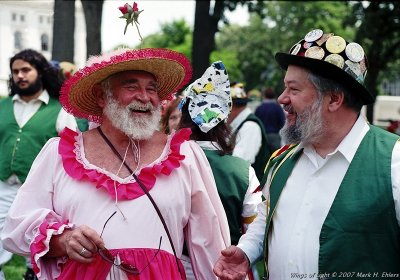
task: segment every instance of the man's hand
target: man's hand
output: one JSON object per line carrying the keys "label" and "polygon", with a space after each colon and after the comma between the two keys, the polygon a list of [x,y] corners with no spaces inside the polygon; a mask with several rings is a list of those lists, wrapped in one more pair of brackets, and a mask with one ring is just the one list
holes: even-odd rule
{"label": "man's hand", "polygon": [[247,257],[243,251],[239,248],[235,246],[231,246],[221,252],[221,256],[217,261],[214,267],[214,271],[215,275],[219,277],[222,280],[243,280],[246,276],[250,265]]}
{"label": "man's hand", "polygon": [[46,256],[47,257],[52,257],[67,256],[71,259],[84,263],[89,263],[93,261],[93,257],[96,253],[99,248],[104,248],[104,243],[97,232],[90,228],[84,225],[83,225],[71,230],[67,229],[60,235],[55,235],[51,237],[50,244],[50,249]]}

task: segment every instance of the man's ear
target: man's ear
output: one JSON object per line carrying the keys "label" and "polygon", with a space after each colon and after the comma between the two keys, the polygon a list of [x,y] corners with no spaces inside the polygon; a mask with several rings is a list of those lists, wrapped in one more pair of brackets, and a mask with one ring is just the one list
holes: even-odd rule
{"label": "man's ear", "polygon": [[105,95],[105,94],[101,85],[99,84],[95,84],[92,89],[92,92],[95,97],[97,101],[97,104],[102,108],[104,108],[106,104]]}
{"label": "man's ear", "polygon": [[337,111],[343,104],[344,100],[344,93],[342,92],[331,92],[329,95],[329,100],[328,109],[333,112],[333,111]]}

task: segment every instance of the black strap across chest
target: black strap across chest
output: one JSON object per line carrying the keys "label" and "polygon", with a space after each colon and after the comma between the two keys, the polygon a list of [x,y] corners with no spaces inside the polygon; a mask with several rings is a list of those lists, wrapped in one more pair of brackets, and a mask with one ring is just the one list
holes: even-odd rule
{"label": "black strap across chest", "polygon": [[178,260],[175,248],[169,231],[165,221],[160,210],[159,209],[156,203],[141,180],[135,175],[133,171],[119,153],[108,138],[106,136],[102,130],[99,125],[99,127],[97,127],[98,132],[114,153],[121,161],[131,174],[145,194],[146,194],[152,204],[158,215],[162,223],[167,235],[173,251],[178,269],[182,279],[183,279]]}

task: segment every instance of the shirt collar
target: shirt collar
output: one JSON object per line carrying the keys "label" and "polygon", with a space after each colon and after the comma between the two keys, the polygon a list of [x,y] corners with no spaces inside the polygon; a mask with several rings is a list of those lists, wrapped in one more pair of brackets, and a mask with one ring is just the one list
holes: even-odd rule
{"label": "shirt collar", "polygon": [[232,124],[230,124],[233,131],[236,131],[239,126],[252,112],[249,108],[246,108],[242,111],[241,111],[231,123]]}
{"label": "shirt collar", "polygon": [[[350,164],[362,140],[368,131],[369,130],[369,126],[364,116],[360,114],[358,118],[350,131],[344,138],[339,145],[333,152],[328,154],[327,156],[330,156],[338,152],[340,152],[346,159]],[[304,148],[304,153],[307,154],[315,153],[315,149],[311,146],[300,143],[296,149]]]}
{"label": "shirt collar", "polygon": [[15,94],[12,98],[13,101],[29,103],[29,102],[33,102],[40,101],[46,104],[46,106],[49,102],[50,97],[47,91],[45,90],[43,90],[41,94],[36,98],[28,102],[24,101],[20,96],[21,95]]}
{"label": "shirt collar", "polygon": [[196,140],[195,142],[202,148],[208,150],[222,150],[217,142],[209,141],[200,141]]}

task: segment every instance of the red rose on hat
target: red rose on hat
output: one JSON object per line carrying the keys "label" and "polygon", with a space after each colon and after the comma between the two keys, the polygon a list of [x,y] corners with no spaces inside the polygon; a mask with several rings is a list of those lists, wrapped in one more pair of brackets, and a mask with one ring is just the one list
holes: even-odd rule
{"label": "red rose on hat", "polygon": [[119,9],[123,15],[119,18],[125,19],[126,21],[126,25],[124,31],[124,35],[126,32],[127,28],[129,24],[133,24],[134,23],[136,27],[141,41],[142,41],[142,37],[139,30],[138,25],[139,24],[138,20],[139,14],[144,10],[139,11],[138,6],[136,2],[134,2],[132,7],[127,3],[123,6],[119,7]]}

